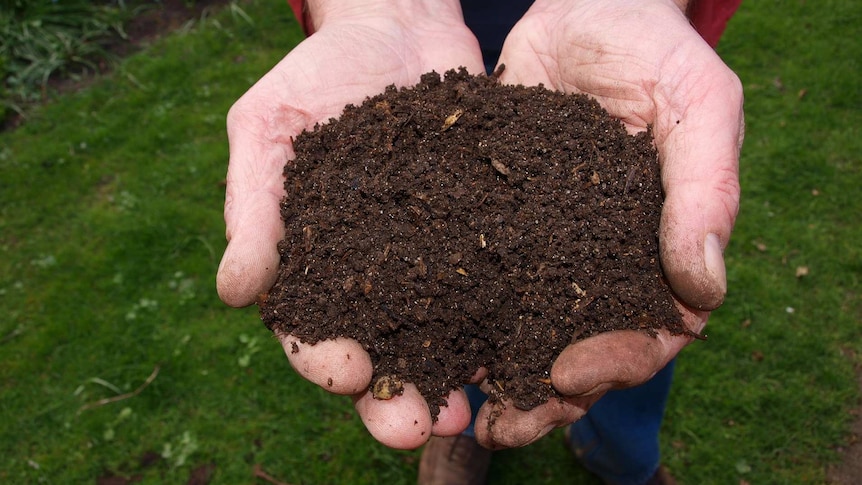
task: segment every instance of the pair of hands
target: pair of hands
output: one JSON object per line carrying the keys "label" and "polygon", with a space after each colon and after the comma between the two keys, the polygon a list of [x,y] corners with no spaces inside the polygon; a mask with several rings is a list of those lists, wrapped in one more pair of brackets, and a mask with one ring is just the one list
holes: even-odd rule
{"label": "pair of hands", "polygon": [[[727,287],[722,252],[727,243],[738,208],[739,191],[737,169],[743,127],[742,90],[738,79],[690,26],[677,0],[538,0],[508,35],[500,61],[507,66],[501,78],[502,83],[538,85],[566,92],[590,94],[634,133],[652,126],[660,158],[665,199],[660,230],[661,261],[689,329],[698,333],[704,328],[709,312],[721,304]],[[294,156],[291,139],[316,123],[338,116],[346,103],[357,104],[391,84],[405,86],[417,83],[422,73],[464,66],[473,74],[484,71],[479,45],[463,21],[458,0],[401,2],[370,0],[350,2],[320,0],[308,2],[316,33],[296,47],[233,106],[227,118],[230,150],[225,208],[228,245],[218,270],[217,285],[221,300],[232,306],[247,306],[273,285],[280,260],[275,245],[284,235],[278,207],[283,195],[283,165]],[[552,384],[565,399],[551,401],[528,412],[506,406],[490,426],[476,426],[477,441],[490,449],[528,445],[557,427],[576,421],[608,390],[634,386],[647,381],[692,340],[661,331],[656,339],[631,330],[601,334],[568,346],[557,359],[551,371]],[[374,400],[368,390],[372,372],[369,356],[355,341],[342,339],[307,346],[287,336],[281,342],[293,367],[305,378],[335,393],[349,395],[368,430],[379,442],[394,448],[416,448],[433,435],[448,436],[460,433],[470,422],[470,410],[464,391],[454,390],[434,423],[424,400],[413,385],[407,385],[404,394],[388,401]],[[485,423],[493,410],[488,403],[480,411],[476,423]],[[295,342],[302,351],[289,351]]]}

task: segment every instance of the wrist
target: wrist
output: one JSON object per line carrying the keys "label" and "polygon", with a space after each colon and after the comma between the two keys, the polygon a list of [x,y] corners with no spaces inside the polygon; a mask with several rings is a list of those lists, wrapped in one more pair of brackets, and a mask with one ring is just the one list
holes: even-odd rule
{"label": "wrist", "polygon": [[386,0],[309,0],[306,4],[306,10],[311,29],[317,31],[326,25],[346,21],[353,21],[364,19],[386,18],[408,22],[412,20],[423,20],[428,21],[454,17],[463,22],[463,18],[459,0],[416,0],[405,2]]}
{"label": "wrist", "polygon": [[532,9],[539,11],[554,11],[558,12],[556,15],[577,9],[585,9],[606,11],[613,10],[622,12],[632,10],[637,10],[660,5],[683,14],[683,16],[688,17],[690,12],[694,9],[699,0],[535,0]]}

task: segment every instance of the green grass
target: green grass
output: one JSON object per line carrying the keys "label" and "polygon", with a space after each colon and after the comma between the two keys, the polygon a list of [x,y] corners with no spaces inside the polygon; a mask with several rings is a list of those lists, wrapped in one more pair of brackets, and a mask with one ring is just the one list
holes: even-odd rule
{"label": "green grass", "polygon": [[[860,365],[859,323],[862,318],[860,226],[862,169],[862,95],[860,70],[862,47],[858,42],[862,9],[858,3],[834,1],[817,5],[795,2],[745,2],[718,50],[741,77],[745,86],[747,135],[741,163],[742,205],[735,234],[727,253],[729,295],[725,306],[715,313],[709,327],[710,341],[687,350],[681,362],[666,429],[667,461],[689,483],[729,483],[744,479],[752,483],[824,483],[823,464],[835,458],[834,447],[844,441],[851,418],[848,409],[859,404],[853,365]],[[797,268],[808,267],[808,274],[797,278]]]}
{"label": "green grass", "polygon": [[[302,37],[285,4],[258,0],[239,4],[254,24],[229,9],[157,44],[87,90],[63,97],[33,113],[22,129],[0,135],[0,399],[0,483],[91,483],[108,472],[127,477],[140,475],[144,483],[185,483],[194,468],[215,463],[212,484],[256,483],[251,471],[256,464],[281,481],[294,484],[413,483],[418,453],[386,450],[367,435],[347,399],[330,395],[298,378],[252,309],[234,310],[222,306],[214,292],[215,269],[225,244],[221,216],[227,151],[223,119],[231,103]],[[852,409],[860,403],[853,367],[862,364],[858,322],[862,319],[860,188],[862,184],[862,98],[860,78],[862,6],[852,1],[807,2],[793,1],[744,2],[718,50],[745,82],[747,135],[741,166],[743,201],[736,231],[727,255],[730,296],[710,322],[708,342],[699,342],[683,352],[662,438],[666,463],[684,484],[772,483],[813,484],[825,482],[824,467],[836,459],[835,448],[847,441]],[[557,432],[531,447],[498,453],[491,472],[491,483],[595,483],[568,458]],[[84,405],[136,391],[158,366],[154,381],[133,397],[81,411]],[[148,467],[140,462],[149,452],[167,457]],[[802,265],[810,270],[804,277],[795,276]]]}

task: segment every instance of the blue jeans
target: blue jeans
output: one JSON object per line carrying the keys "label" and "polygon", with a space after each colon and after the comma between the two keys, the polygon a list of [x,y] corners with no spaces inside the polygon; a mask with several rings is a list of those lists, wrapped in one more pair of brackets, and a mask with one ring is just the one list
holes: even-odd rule
{"label": "blue jeans", "polygon": [[462,0],[462,9],[466,25],[473,31],[479,42],[488,75],[493,71],[500,55],[504,41],[510,30],[529,8],[534,0]]}
{"label": "blue jeans", "polygon": [[[650,479],[659,467],[660,456],[658,435],[672,381],[675,359],[648,382],[637,387],[609,392],[593,405],[584,417],[570,426],[570,443],[582,465],[610,485],[642,485]],[[464,435],[475,436],[474,431],[476,412],[488,397],[475,386],[464,386],[470,402],[473,418]]]}

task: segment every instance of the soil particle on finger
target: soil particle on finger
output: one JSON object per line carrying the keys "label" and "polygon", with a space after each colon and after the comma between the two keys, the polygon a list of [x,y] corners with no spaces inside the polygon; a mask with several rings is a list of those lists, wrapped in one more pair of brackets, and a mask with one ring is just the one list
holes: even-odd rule
{"label": "soil particle on finger", "polygon": [[676,334],[688,333],[659,267],[658,228],[663,198],[657,156],[649,131],[633,136],[588,96],[563,94],[538,87],[500,85],[495,76],[473,76],[462,70],[425,74],[417,86],[399,89],[392,87],[356,106],[347,106],[342,115],[296,137],[294,158],[284,169],[286,195],[280,207],[287,234],[278,246],[281,256],[278,280],[260,304],[261,318],[273,332],[294,335],[307,344],[337,337],[355,338],[368,352],[374,366],[373,391],[385,398],[391,395],[389,376],[415,384],[436,415],[449,392],[467,382],[480,367],[486,367],[495,399],[504,399],[526,411],[556,396],[550,380],[550,367],[562,349],[573,341],[612,330],[631,329],[652,333],[663,327]]}

